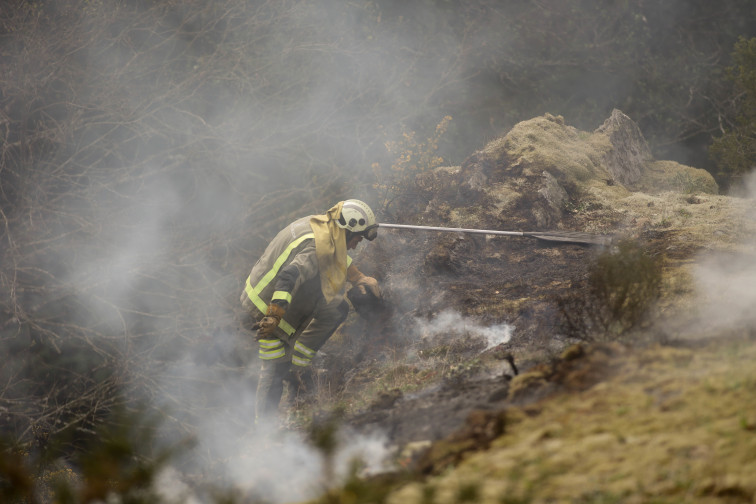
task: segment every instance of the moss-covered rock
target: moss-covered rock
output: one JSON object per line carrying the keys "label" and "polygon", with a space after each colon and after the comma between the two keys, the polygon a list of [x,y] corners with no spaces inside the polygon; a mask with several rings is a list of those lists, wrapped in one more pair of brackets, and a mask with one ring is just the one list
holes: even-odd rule
{"label": "moss-covered rock", "polygon": [[654,194],[664,191],[671,191],[686,194],[702,193],[711,194],[717,194],[719,190],[718,186],[712,175],[705,170],[683,165],[674,161],[665,160],[650,163],[638,182],[640,191]]}
{"label": "moss-covered rock", "polygon": [[[717,184],[708,172],[672,161],[659,161],[654,159],[637,125],[619,110],[614,110],[609,118],[593,132],[582,131],[565,123],[562,117],[549,114],[518,123],[505,135],[490,142],[482,149],[472,155],[458,168],[444,168],[425,176],[420,185],[432,187],[429,209],[431,213],[451,207],[455,225],[472,227],[475,222],[502,223],[537,230],[567,229],[594,232],[606,232],[623,224],[622,218],[612,211],[623,200],[637,193],[658,194],[665,191],[686,194],[717,194]],[[582,219],[585,209],[605,209],[601,213],[593,212],[589,219]]]}

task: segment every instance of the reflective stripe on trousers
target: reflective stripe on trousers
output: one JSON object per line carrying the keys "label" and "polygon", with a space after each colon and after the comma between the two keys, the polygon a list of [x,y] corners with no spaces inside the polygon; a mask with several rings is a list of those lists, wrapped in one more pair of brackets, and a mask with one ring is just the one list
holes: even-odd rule
{"label": "reflective stripe on trousers", "polygon": [[303,344],[299,341],[296,341],[294,347],[294,351],[292,355],[292,364],[303,367],[310,365],[312,359],[315,355],[316,351],[310,348]]}
{"label": "reflective stripe on trousers", "polygon": [[284,342],[277,338],[271,338],[267,339],[259,339],[259,357],[263,360],[272,360],[284,358],[286,354]]}

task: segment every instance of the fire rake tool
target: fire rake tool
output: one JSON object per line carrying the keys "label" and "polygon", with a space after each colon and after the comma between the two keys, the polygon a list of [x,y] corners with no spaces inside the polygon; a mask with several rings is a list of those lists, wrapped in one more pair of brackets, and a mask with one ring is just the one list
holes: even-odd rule
{"label": "fire rake tool", "polygon": [[567,231],[565,232],[534,232],[508,231],[477,229],[457,228],[399,224],[380,223],[379,228],[450,232],[472,234],[514,236],[534,238],[541,241],[552,242],[567,243],[585,245],[598,245],[603,246],[611,244],[613,238],[608,235],[600,235],[588,233]]}

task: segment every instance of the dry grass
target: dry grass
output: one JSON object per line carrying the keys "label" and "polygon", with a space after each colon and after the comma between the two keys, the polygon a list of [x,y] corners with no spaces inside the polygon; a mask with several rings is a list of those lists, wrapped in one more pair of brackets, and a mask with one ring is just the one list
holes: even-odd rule
{"label": "dry grass", "polygon": [[602,164],[603,157],[611,148],[607,136],[588,134],[573,127],[565,125],[562,116],[547,115],[518,123],[507,135],[488,144],[482,151],[495,160],[505,156],[518,162],[524,170],[522,174],[540,176],[544,168],[559,173],[574,181],[602,181],[611,177]]}
{"label": "dry grass", "polygon": [[[752,337],[713,342],[701,349],[688,349],[657,346],[640,351],[623,353],[607,363],[618,370],[613,378],[581,393],[560,396],[533,408],[509,411],[506,434],[497,440],[489,451],[473,455],[456,469],[425,483],[437,489],[435,503],[453,502],[461,486],[478,485],[481,497],[478,502],[497,503],[506,497],[509,502],[722,502],[736,497],[749,503],[756,495],[756,410],[756,343]],[[388,502],[422,502],[423,484],[414,484],[397,491]]]}
{"label": "dry grass", "polygon": [[657,161],[650,164],[639,185],[641,190],[652,194],[664,191],[674,191],[685,194],[702,193],[715,194],[719,192],[718,186],[709,173],[704,170],[688,166],[672,161]]}

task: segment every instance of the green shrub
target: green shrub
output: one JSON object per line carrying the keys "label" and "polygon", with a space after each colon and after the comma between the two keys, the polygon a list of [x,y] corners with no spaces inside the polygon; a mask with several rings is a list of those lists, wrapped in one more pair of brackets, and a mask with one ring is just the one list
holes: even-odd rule
{"label": "green shrub", "polygon": [[88,442],[74,453],[70,449],[71,432],[60,432],[50,437],[43,446],[35,447],[0,439],[0,502],[6,503],[30,504],[42,502],[54,502],[64,504],[80,504],[111,501],[135,504],[157,504],[163,501],[156,491],[154,484],[159,472],[179,450],[180,446],[165,448],[156,447],[157,418],[138,411],[128,411],[120,407],[88,434]]}
{"label": "green shrub", "polygon": [[733,123],[723,128],[723,135],[713,141],[709,150],[710,154],[717,164],[720,174],[732,178],[736,178],[751,172],[756,164],[756,38],[741,38],[735,45],[733,57],[734,65],[728,68],[728,77],[734,84],[736,89],[735,108],[737,112]]}

